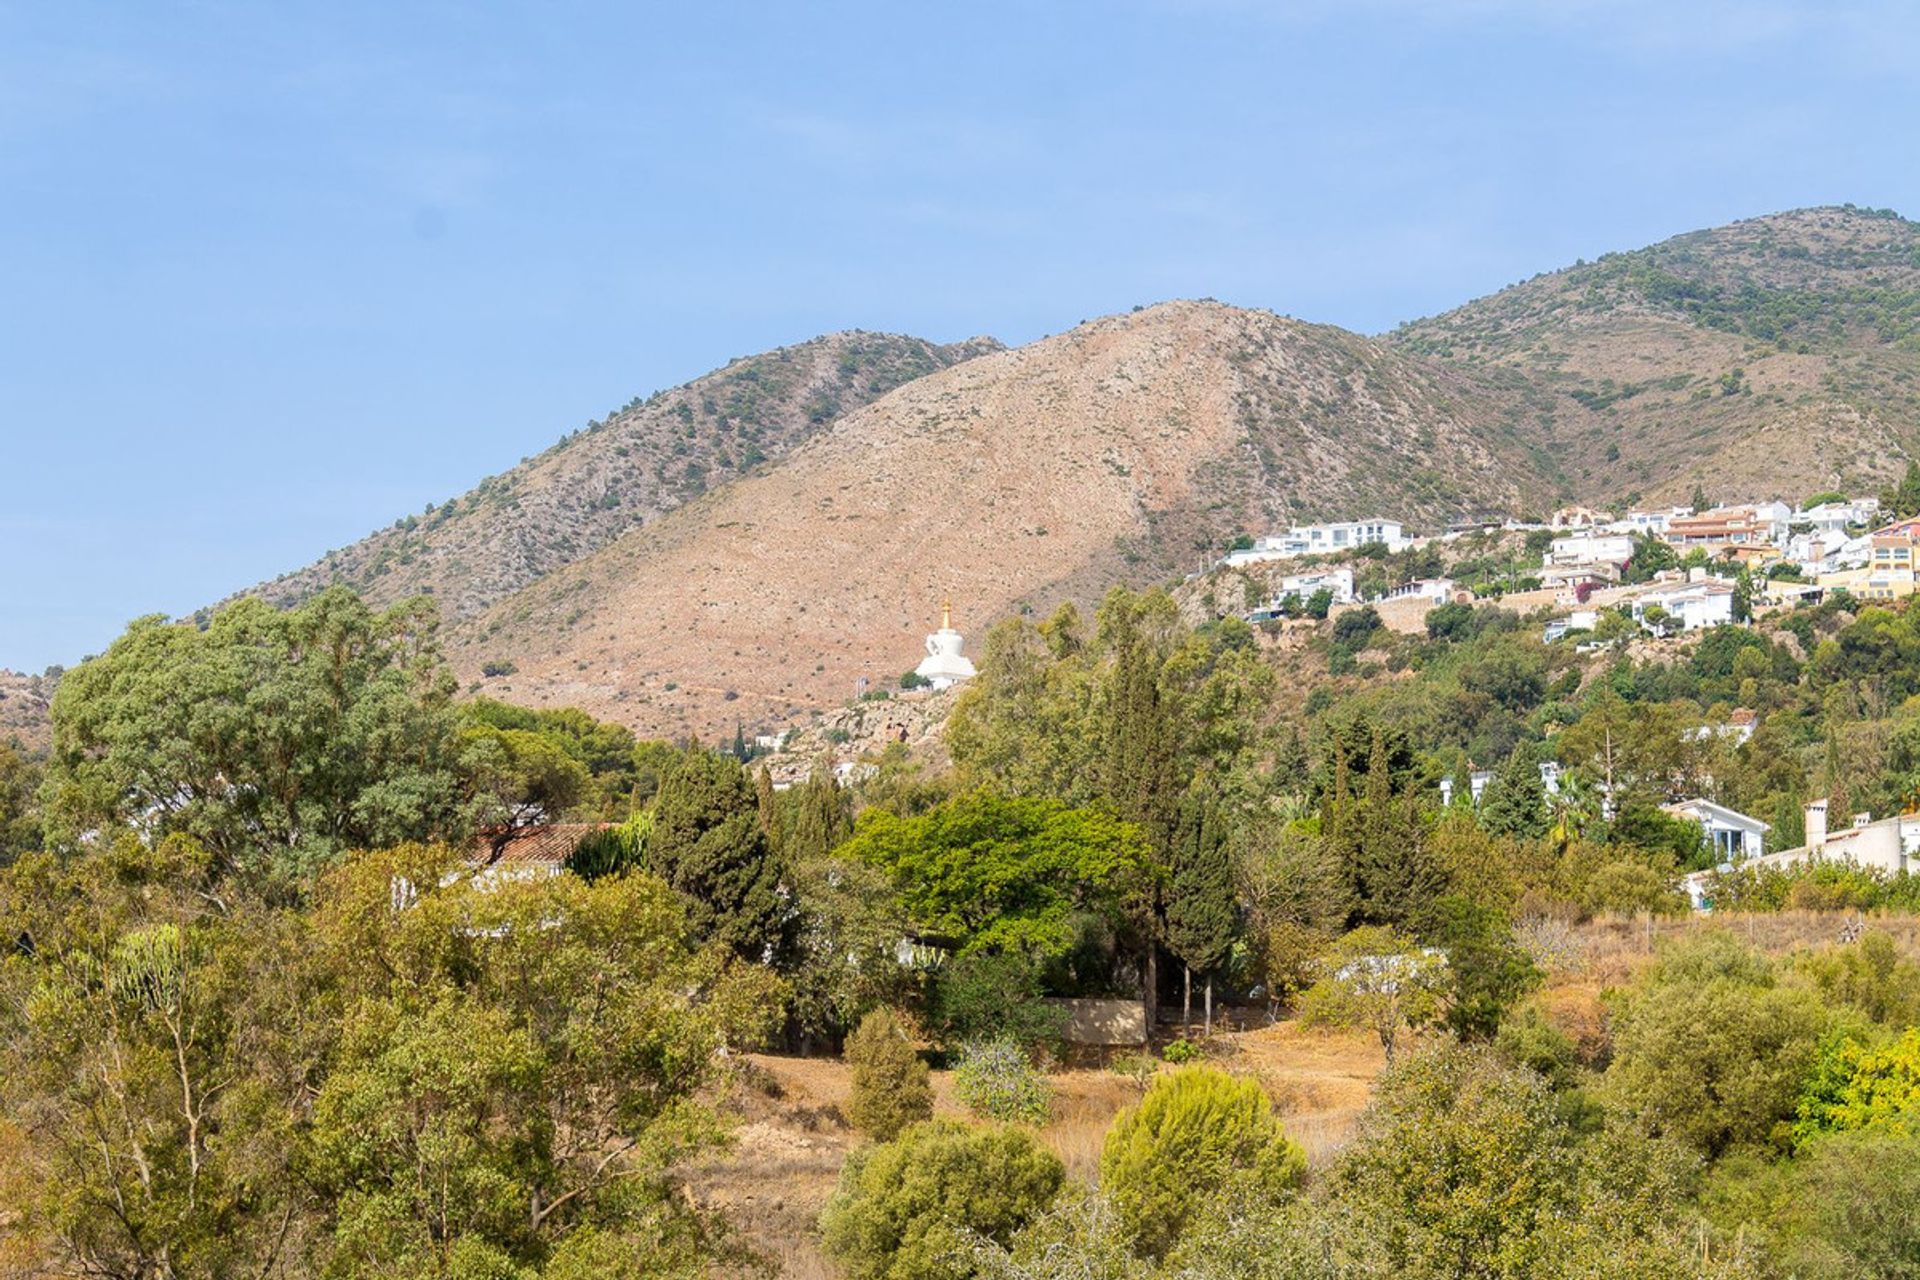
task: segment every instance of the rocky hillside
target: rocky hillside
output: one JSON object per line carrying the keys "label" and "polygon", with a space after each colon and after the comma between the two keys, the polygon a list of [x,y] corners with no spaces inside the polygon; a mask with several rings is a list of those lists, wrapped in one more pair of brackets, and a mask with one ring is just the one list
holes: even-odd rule
{"label": "rocky hillside", "polygon": [[46,748],[51,738],[49,706],[57,681],[57,675],[27,675],[0,668],[0,744],[16,743],[31,750]]}
{"label": "rocky hillside", "polygon": [[277,604],[292,604],[333,583],[344,583],[381,604],[424,592],[436,596],[446,617],[462,619],[720,485],[773,463],[845,413],[913,380],[1001,346],[989,338],[942,346],[911,337],[855,331],[834,334],[731,363],[686,385],[633,402],[458,498],[394,525],[254,590]]}
{"label": "rocky hillside", "polygon": [[1551,412],[1534,421],[1536,446],[1550,453],[1580,496],[1601,500],[1683,500],[1698,483],[1715,499],[1772,494],[1793,499],[1825,488],[1867,489],[1903,469],[1906,455],[1920,450],[1920,225],[1886,212],[1845,207],[1804,210],[1743,221],[1547,274],[1439,316],[1401,327],[1388,340],[1399,349],[1478,369],[1501,368],[1523,376],[1551,396]]}
{"label": "rocky hillside", "polygon": [[1152,582],[1206,562],[1234,535],[1304,518],[1378,512],[1430,527],[1466,509],[1536,507],[1558,484],[1527,445],[1537,407],[1512,378],[1475,376],[1343,331],[1210,303],[1173,303],[1096,321],[1029,346],[978,358],[912,382],[837,421],[773,467],[652,521],[453,628],[454,656],[468,678],[512,662],[515,673],[486,682],[493,693],[535,703],[573,703],[655,733],[730,733],[736,718],[751,728],[789,725],[848,698],[859,679],[890,683],[914,664],[944,595],[977,642],[987,623],[1018,609],[1044,610],[1066,596],[1089,600],[1115,581]]}

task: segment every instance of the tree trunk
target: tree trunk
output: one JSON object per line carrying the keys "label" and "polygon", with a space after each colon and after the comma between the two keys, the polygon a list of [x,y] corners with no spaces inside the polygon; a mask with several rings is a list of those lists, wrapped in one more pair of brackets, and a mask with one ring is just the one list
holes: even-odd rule
{"label": "tree trunk", "polygon": [[1183,964],[1183,1000],[1182,1035],[1186,1036],[1190,1029],[1191,1017],[1192,974],[1190,966]]}
{"label": "tree trunk", "polygon": [[1154,1033],[1157,1021],[1157,949],[1149,942],[1144,969],[1144,982],[1143,1005],[1147,1035],[1150,1042]]}
{"label": "tree trunk", "polygon": [[1213,979],[1209,973],[1205,983],[1205,1033],[1209,1038],[1212,1034],[1213,1014]]}

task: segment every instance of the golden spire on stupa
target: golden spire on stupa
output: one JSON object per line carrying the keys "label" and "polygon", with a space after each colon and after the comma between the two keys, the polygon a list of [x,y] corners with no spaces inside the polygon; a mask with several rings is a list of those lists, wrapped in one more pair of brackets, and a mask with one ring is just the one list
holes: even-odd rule
{"label": "golden spire on stupa", "polygon": [[951,630],[951,598],[949,594],[943,601],[942,630]]}

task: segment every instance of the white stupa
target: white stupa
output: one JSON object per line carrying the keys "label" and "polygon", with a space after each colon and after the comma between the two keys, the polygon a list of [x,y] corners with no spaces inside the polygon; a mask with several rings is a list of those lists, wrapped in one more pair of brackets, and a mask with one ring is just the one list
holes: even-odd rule
{"label": "white stupa", "polygon": [[916,667],[916,674],[928,681],[934,690],[943,690],[977,675],[973,663],[961,653],[963,636],[951,626],[951,600],[943,605],[942,627],[925,639],[927,657]]}

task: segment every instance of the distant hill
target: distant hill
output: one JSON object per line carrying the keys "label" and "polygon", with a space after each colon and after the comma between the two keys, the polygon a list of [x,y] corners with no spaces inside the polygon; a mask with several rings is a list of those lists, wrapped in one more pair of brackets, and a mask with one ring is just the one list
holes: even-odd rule
{"label": "distant hill", "polygon": [[1550,455],[1579,497],[1601,500],[1683,500],[1698,483],[1716,500],[1771,494],[1791,498],[1830,488],[1869,489],[1904,469],[1906,455],[1920,450],[1920,225],[1887,212],[1844,207],[1803,210],[1746,220],[1540,276],[1439,316],[1402,326],[1387,339],[1397,348],[1477,369],[1499,368],[1518,373],[1551,397],[1551,411],[1533,424],[1533,444]]}
{"label": "distant hill", "polygon": [[690,383],[631,403],[514,468],[425,513],[408,517],[306,567],[253,589],[278,605],[295,603],[334,583],[343,583],[383,604],[424,592],[436,597],[446,618],[462,619],[719,485],[773,463],[844,414],[911,380],[1001,347],[989,337],[943,346],[912,337],[854,331],[833,334],[733,362]]}
{"label": "distant hill", "polygon": [[57,675],[27,675],[0,668],[0,744],[17,742],[31,751],[49,746],[51,735],[49,704],[58,682]]}
{"label": "distant hill", "polygon": [[1517,379],[1459,371],[1342,330],[1211,303],[1173,303],[1088,323],[1060,336],[973,360],[906,384],[794,448],[782,464],[713,492],[548,576],[452,629],[453,653],[467,678],[513,663],[513,675],[485,681],[491,692],[534,703],[572,703],[653,732],[730,733],[736,719],[750,727],[788,723],[847,699],[859,678],[889,684],[921,657],[920,644],[948,594],[977,646],[989,622],[1016,610],[1044,611],[1065,597],[1090,601],[1113,582],[1148,583],[1207,563],[1233,536],[1301,519],[1380,512],[1430,527],[1466,510],[1536,506],[1557,484],[1528,446],[1528,422],[1540,409]]}

